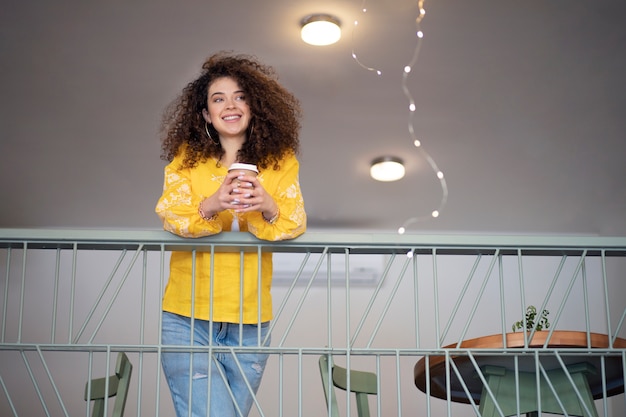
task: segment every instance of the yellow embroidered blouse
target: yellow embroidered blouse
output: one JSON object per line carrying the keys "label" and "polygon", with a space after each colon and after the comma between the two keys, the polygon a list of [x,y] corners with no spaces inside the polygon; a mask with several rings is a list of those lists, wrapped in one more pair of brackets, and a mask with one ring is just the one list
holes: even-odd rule
{"label": "yellow embroidered blouse", "polygon": [[[260,298],[259,293],[258,256],[256,252],[243,254],[243,275],[241,269],[240,253],[214,252],[213,278],[211,275],[211,252],[196,252],[195,279],[192,278],[192,252],[172,252],[170,262],[170,274],[163,300],[163,310],[190,317],[192,305],[192,292],[195,292],[194,317],[200,319],[236,323],[257,323],[271,320],[273,314],[270,290],[272,277],[272,253],[262,252]],[[164,229],[182,237],[196,238],[216,234],[222,231],[230,231],[235,215],[230,209],[219,213],[216,219],[208,221],[199,216],[198,208],[201,201],[216,192],[227,174],[227,167],[217,166],[216,160],[212,158],[192,168],[181,168],[183,156],[179,155],[165,167],[163,193],[156,205],[156,212],[163,222]],[[258,178],[268,194],[272,195],[279,208],[280,216],[272,225],[264,220],[260,212],[238,213],[237,217],[239,230],[243,232],[247,231],[260,239],[272,241],[295,238],[306,231],[306,216],[303,199],[299,183],[299,164],[295,156],[290,154],[281,160],[279,171],[271,168],[260,171]],[[261,305],[261,316],[259,321],[258,310],[259,298]],[[212,307],[210,301],[211,291],[214,302]]]}

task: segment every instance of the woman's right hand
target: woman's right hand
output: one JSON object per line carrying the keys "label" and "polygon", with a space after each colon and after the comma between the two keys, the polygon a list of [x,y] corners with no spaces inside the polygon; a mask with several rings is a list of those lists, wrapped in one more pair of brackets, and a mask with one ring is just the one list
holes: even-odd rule
{"label": "woman's right hand", "polygon": [[[216,192],[202,201],[200,207],[205,217],[210,217],[215,215],[224,210],[241,208],[240,197],[247,197],[246,189],[250,189],[254,186],[249,182],[245,181],[246,177],[241,175],[240,171],[234,171],[227,174],[224,180]],[[239,189],[239,193],[232,193],[235,188]]]}

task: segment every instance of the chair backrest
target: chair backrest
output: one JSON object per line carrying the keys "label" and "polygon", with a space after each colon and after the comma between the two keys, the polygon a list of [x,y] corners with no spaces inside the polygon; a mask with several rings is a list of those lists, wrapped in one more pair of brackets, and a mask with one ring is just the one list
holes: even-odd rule
{"label": "chair backrest", "polygon": [[368,395],[378,395],[377,375],[375,373],[351,370],[351,371],[334,364],[330,355],[324,355],[319,358],[319,364],[323,388],[326,400],[326,405],[330,412],[330,417],[340,417],[336,397],[334,391],[334,387],[354,393],[356,397],[357,411],[359,417],[370,417],[370,413],[368,401]]}
{"label": "chair backrest", "polygon": [[[94,401],[93,408],[92,417],[105,417],[104,412],[105,408],[106,394],[109,397],[116,396],[111,417],[122,417],[123,415],[129,388],[132,369],[132,365],[127,356],[124,352],[119,352],[117,358],[115,374],[107,378],[102,378],[94,379],[86,383],[85,390],[85,401]],[[107,380],[108,382],[108,392],[107,389]]]}

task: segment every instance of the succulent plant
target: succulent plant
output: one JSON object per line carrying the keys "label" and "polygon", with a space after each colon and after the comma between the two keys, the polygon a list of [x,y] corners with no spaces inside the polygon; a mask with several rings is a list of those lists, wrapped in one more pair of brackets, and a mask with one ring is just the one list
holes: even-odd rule
{"label": "succulent plant", "polygon": [[[549,311],[544,309],[538,317],[537,310],[535,306],[529,305],[526,309],[526,331],[531,331],[534,329],[538,331],[549,328],[550,324],[548,320]],[[512,327],[513,332],[524,327],[524,321],[522,320],[514,323]]]}

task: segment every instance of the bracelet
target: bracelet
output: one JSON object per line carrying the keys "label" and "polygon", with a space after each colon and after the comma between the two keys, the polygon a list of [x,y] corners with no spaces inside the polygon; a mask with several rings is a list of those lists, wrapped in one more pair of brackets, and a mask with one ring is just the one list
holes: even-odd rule
{"label": "bracelet", "polygon": [[209,217],[206,216],[202,210],[202,201],[201,201],[198,208],[198,212],[201,218],[205,220],[206,221],[212,221],[217,219],[218,215],[217,213]]}
{"label": "bracelet", "polygon": [[263,214],[262,216],[265,221],[270,224],[274,224],[279,217],[280,213],[280,211],[278,208],[276,212],[270,219],[265,218],[265,217]]}

